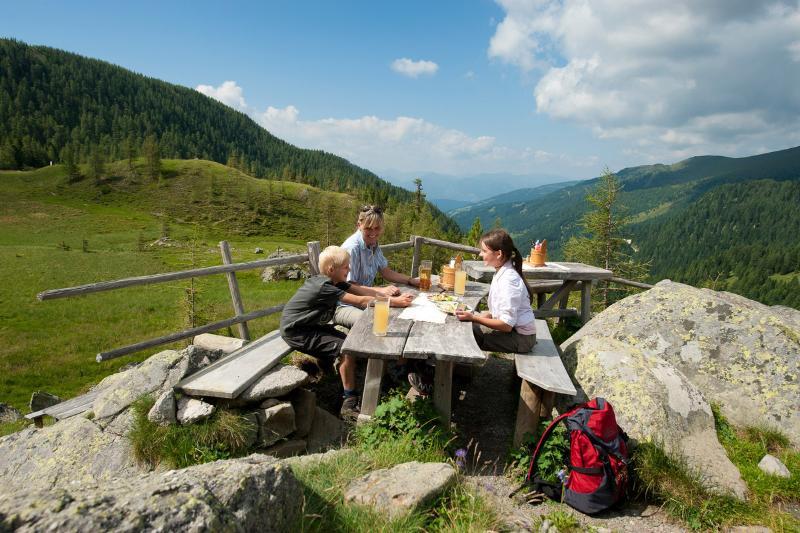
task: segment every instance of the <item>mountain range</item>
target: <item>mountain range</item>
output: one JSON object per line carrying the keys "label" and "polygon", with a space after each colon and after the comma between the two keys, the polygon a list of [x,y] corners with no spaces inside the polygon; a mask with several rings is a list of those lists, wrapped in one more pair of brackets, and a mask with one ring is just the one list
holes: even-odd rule
{"label": "mountain range", "polygon": [[[615,173],[623,187],[618,204],[632,220],[625,230],[630,240],[634,257],[650,264],[651,282],[665,278],[730,290],[769,303],[782,303],[800,307],[800,215],[797,210],[800,200],[800,146],[789,149],[746,157],[699,156],[670,165],[660,164],[627,168]],[[548,239],[551,259],[561,258],[561,248],[568,238],[581,232],[581,218],[588,208],[586,196],[597,184],[596,178],[572,184],[528,199],[524,196],[543,189],[513,191],[449,213],[465,231],[478,217],[483,227],[489,227],[497,220],[511,232],[520,249],[525,249],[533,239]]]}

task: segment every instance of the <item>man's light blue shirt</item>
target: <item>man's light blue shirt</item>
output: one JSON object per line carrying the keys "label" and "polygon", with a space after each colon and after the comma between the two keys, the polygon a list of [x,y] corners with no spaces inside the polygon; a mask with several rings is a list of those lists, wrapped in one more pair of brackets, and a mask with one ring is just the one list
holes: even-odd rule
{"label": "man's light blue shirt", "polygon": [[388,261],[384,256],[379,246],[377,245],[370,247],[365,244],[361,231],[357,230],[354,234],[347,238],[341,247],[348,251],[350,255],[350,271],[348,275],[347,281],[356,283],[367,286],[373,286],[377,273],[388,266]]}

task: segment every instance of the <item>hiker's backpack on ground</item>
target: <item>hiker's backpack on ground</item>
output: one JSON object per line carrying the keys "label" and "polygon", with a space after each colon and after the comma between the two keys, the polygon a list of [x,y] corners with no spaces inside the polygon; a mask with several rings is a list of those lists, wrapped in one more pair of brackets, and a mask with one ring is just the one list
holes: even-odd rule
{"label": "hiker's backpack on ground", "polygon": [[628,466],[629,458],[626,444],[627,436],[617,424],[612,405],[602,398],[596,398],[570,410],[554,419],[541,436],[532,457],[526,481],[549,496],[560,501],[562,486],[545,481],[535,475],[536,461],[544,443],[558,423],[564,421],[568,430],[570,443],[568,475],[564,484],[563,501],[577,510],[587,514],[597,513],[612,506],[624,498],[628,483]]}

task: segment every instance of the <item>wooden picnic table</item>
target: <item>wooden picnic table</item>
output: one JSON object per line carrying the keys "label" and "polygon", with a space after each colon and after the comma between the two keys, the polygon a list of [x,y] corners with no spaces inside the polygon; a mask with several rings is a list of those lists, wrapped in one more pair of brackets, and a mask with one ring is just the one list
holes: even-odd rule
{"label": "wooden picnic table", "polygon": [[[487,357],[478,346],[473,335],[471,322],[462,322],[452,315],[447,316],[444,324],[423,321],[409,320],[398,318],[404,308],[391,308],[387,333],[384,337],[375,336],[372,332],[374,308],[369,306],[350,331],[342,347],[342,353],[368,359],[367,368],[361,403],[361,416],[373,416],[378,403],[381,382],[388,360],[398,360],[401,356],[408,359],[431,360],[435,362],[433,398],[434,404],[446,423],[450,422],[453,366],[457,364],[483,365]],[[465,295],[459,299],[473,308],[488,294],[488,284],[468,280]],[[416,288],[402,287],[403,292],[420,293]],[[431,293],[441,292],[441,288],[434,288]]]}
{"label": "wooden picnic table", "polygon": [[[591,318],[591,286],[593,281],[610,279],[613,275],[612,271],[581,263],[567,262],[546,262],[544,267],[535,267],[523,262],[523,276],[528,280],[554,280],[552,287],[553,293],[546,301],[537,300],[537,308],[533,311],[537,318],[572,316],[580,316],[584,324]],[[471,278],[482,282],[490,281],[496,272],[494,268],[486,265],[481,261],[464,261],[463,268]],[[573,309],[553,309],[557,303],[564,301],[570,292],[580,287],[581,295],[580,313]]]}

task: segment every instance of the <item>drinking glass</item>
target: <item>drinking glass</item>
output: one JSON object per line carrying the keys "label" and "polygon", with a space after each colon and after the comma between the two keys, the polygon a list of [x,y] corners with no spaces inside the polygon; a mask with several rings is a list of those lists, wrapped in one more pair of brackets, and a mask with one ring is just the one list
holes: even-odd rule
{"label": "drinking glass", "polygon": [[377,336],[386,336],[388,327],[389,317],[389,297],[385,296],[379,296],[375,298],[374,307],[373,334]]}
{"label": "drinking glass", "polygon": [[455,273],[454,294],[461,296],[465,295],[467,273],[463,270],[457,270]]}
{"label": "drinking glass", "polygon": [[424,260],[420,262],[419,273],[419,287],[421,291],[425,292],[431,289],[432,260]]}

